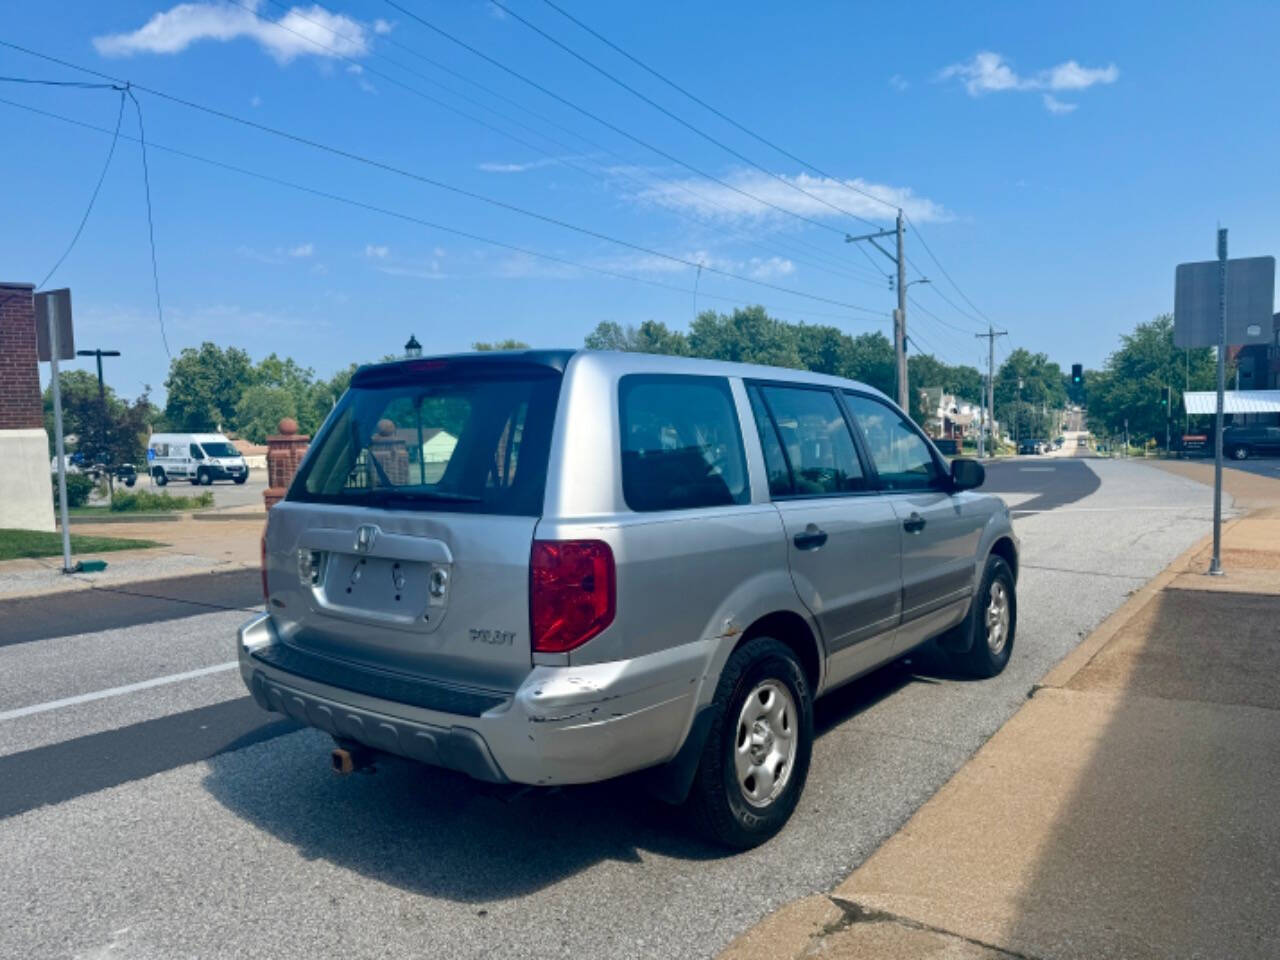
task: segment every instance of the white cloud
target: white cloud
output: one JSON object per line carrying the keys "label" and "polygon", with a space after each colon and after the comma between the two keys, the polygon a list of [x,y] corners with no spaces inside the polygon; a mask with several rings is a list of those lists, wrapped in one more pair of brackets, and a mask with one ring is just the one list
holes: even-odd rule
{"label": "white cloud", "polygon": [[787,276],[793,273],[795,269],[794,263],[789,259],[776,256],[766,258],[752,258],[748,265],[748,275],[756,279],[770,279]]}
{"label": "white cloud", "polygon": [[[952,64],[939,72],[939,80],[960,79],[970,96],[978,97],[988,93],[1011,91],[1081,91],[1096,85],[1107,85],[1118,81],[1119,71],[1114,63],[1103,67],[1085,67],[1072,59],[1028,76],[1020,76],[1002,55],[991,51],[981,51],[967,62]],[[1062,101],[1046,93],[1041,100],[1050,113],[1061,114],[1072,112],[1078,105]]]}
{"label": "white cloud", "polygon": [[250,105],[255,108],[260,107],[262,103],[262,100],[260,96],[254,95],[250,100]]}
{"label": "white cloud", "polygon": [[1043,103],[1045,107],[1050,113],[1057,114],[1066,114],[1072,112],[1077,109],[1078,104],[1065,102],[1058,99],[1050,94],[1043,94]]}
{"label": "white cloud", "polygon": [[910,86],[910,82],[899,74],[894,74],[889,79],[888,83],[893,89],[899,92],[905,92]]}
{"label": "white cloud", "polygon": [[102,56],[123,57],[139,53],[176,54],[200,40],[230,41],[241,38],[251,38],[282,65],[300,56],[339,57],[363,56],[370,50],[370,32],[381,32],[376,21],[372,28],[351,17],[332,13],[320,6],[294,7],[278,19],[258,15],[241,7],[221,3],[195,2],[179,4],[166,11],[158,13],[135,31],[97,36],[92,42]]}
{"label": "white cloud", "polygon": [[364,252],[365,257],[370,258],[375,258],[384,259],[390,254],[390,248],[386,245],[380,245],[366,244]]}
{"label": "white cloud", "polygon": [[[784,180],[802,189],[803,194],[765,173],[752,170],[739,170],[724,179],[736,190],[695,178],[658,183],[638,195],[639,200],[671,209],[685,209],[714,220],[758,220],[782,216],[779,210],[751,198],[757,197],[783,210],[813,218],[831,218],[845,215],[827,204],[869,219],[888,220],[896,207],[901,207],[907,215],[918,222],[949,220],[951,215],[941,206],[928,198],[916,196],[909,187],[894,187],[854,178],[843,181],[800,174],[795,176],[783,175]],[[865,194],[883,199],[882,203]]]}
{"label": "white cloud", "polygon": [[314,252],[314,243],[307,242],[302,244],[297,245],[288,249],[288,256],[296,258],[306,258],[312,256]]}
{"label": "white cloud", "polygon": [[387,35],[392,31],[393,27],[389,21],[381,18],[376,18],[371,25],[374,33],[380,35]]}
{"label": "white cloud", "polygon": [[499,162],[483,162],[478,165],[479,170],[492,173],[521,173],[551,165],[557,161],[547,158],[523,163],[513,162],[509,163]]}

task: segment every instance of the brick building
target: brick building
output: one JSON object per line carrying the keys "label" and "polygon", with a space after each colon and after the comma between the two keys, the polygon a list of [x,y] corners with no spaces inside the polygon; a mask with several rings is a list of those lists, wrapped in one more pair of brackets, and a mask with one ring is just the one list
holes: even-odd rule
{"label": "brick building", "polygon": [[33,285],[0,282],[0,465],[0,528],[54,529],[48,437],[44,428],[38,367]]}

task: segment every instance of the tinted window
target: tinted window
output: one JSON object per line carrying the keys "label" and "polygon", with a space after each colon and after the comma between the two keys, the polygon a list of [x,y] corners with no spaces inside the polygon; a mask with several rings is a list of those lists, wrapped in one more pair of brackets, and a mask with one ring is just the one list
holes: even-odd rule
{"label": "tinted window", "polygon": [[928,445],[913,425],[888,405],[874,398],[858,394],[846,393],[846,400],[866,442],[866,449],[885,489],[919,489],[939,486],[941,479],[941,472]]}
{"label": "tinted window", "polygon": [[469,370],[464,366],[431,373],[405,372],[403,381],[381,376],[372,386],[352,386],[328,421],[291,488],[288,499],[431,510],[534,515],[541,512],[559,376],[519,370]]}
{"label": "tinted window", "polygon": [[239,457],[239,452],[232,444],[224,442],[207,442],[202,444],[205,453],[212,457],[220,458]]}
{"label": "tinted window", "polygon": [[833,393],[825,390],[763,386],[761,390],[777,429],[777,433],[791,469],[793,493],[800,495],[829,494],[865,489],[865,481],[847,424]]}
{"label": "tinted window", "polygon": [[632,375],[621,378],[619,389],[623,491],[627,506],[636,511],[676,510],[746,503],[750,499],[745,462],[735,406],[727,379],[706,377]]}
{"label": "tinted window", "polygon": [[204,454],[198,444],[189,444],[189,456],[195,459],[204,459]]}
{"label": "tinted window", "polygon": [[770,493],[774,496],[787,495],[793,493],[791,477],[775,427],[756,386],[750,386],[748,393],[764,457]]}

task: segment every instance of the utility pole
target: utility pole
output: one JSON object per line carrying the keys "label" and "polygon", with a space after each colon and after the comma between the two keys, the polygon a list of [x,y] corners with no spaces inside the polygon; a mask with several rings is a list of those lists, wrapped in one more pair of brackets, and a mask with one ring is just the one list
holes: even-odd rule
{"label": "utility pole", "polygon": [[[905,412],[910,413],[907,356],[906,303],[908,283],[906,279],[906,262],[904,240],[904,218],[901,208],[897,212],[895,228],[891,230],[882,230],[871,234],[856,236],[846,235],[845,243],[867,241],[877,250],[896,265],[897,275],[896,281],[898,305],[894,312],[894,343],[896,362],[896,401]],[[880,245],[876,240],[891,236],[896,237],[896,256]],[[925,280],[913,282],[929,282]]]}
{"label": "utility pole", "polygon": [[114,466],[109,462],[108,445],[108,422],[102,361],[103,357],[119,357],[121,352],[114,350],[103,350],[99,348],[91,350],[77,350],[75,355],[83,357],[96,356],[97,374],[99,390],[100,438],[100,452],[104,465],[108,467]]}
{"label": "utility pole", "polygon": [[[989,325],[989,331],[985,334],[975,334],[976,338],[988,338],[988,355],[986,419],[991,430],[992,450],[993,455],[995,447],[994,424],[993,380],[994,358],[994,344],[997,337],[1006,336],[1008,331],[995,331],[993,326]],[[979,457],[984,456],[983,437],[984,433],[980,428],[979,435]]]}

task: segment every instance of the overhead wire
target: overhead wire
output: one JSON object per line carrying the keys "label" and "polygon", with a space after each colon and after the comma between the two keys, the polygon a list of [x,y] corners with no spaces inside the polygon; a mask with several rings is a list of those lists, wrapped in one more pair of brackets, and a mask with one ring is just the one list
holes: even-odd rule
{"label": "overhead wire", "polygon": [[[531,257],[605,276],[678,292],[687,295],[692,293],[692,289],[562,257],[429,220],[275,176],[152,141],[148,144],[153,149],[303,193],[468,239]],[[0,103],[75,126],[105,134],[112,134],[108,128],[0,97]],[[781,312],[849,321],[860,319],[849,315],[784,308]],[[756,302],[699,291],[698,297],[740,304]],[[883,313],[833,301],[849,310],[869,313],[882,323],[888,321]],[[120,138],[137,142],[137,138],[121,132]]]}
{"label": "overhead wire", "polygon": [[[146,86],[134,83],[132,87],[170,102],[376,169],[565,229],[671,262],[696,268],[697,262],[612,236],[608,234],[461,187],[298,134],[293,133]],[[703,270],[721,276],[796,296],[845,308],[872,313],[881,312],[833,298],[805,292],[702,263]],[[126,82],[108,74],[15,44],[9,41],[0,40],[0,45],[82,72],[117,82]]]}
{"label": "overhead wire", "polygon": [[[647,185],[624,170],[603,174],[595,173],[567,157],[558,155],[405,83],[401,80],[344,54],[339,50],[279,21],[266,18],[253,7],[241,0],[227,0],[252,14],[263,23],[294,35],[332,56],[374,76],[381,78],[423,99],[504,137],[557,163],[596,179],[607,180],[609,176],[616,176],[648,189]],[[375,51],[369,51],[372,55],[418,78],[441,87],[453,94],[572,153],[575,148],[483,103],[440,84],[431,78]],[[738,235],[739,239],[774,256],[779,254],[822,271],[859,282],[875,285],[875,281],[858,275],[833,254],[829,256],[837,268],[804,259],[793,252],[770,247],[755,240]],[[348,43],[355,43],[359,39],[333,29],[330,25],[307,16],[305,12],[286,6],[278,0],[268,0],[274,5]],[[659,183],[674,186],[698,200],[727,211],[729,209],[711,198],[693,191],[683,184],[675,184],[656,178]],[[680,209],[668,207],[675,215],[701,226],[704,222]],[[625,163],[625,159],[593,141],[568,131],[595,148],[607,151]],[[317,5],[318,9],[333,13]],[[408,50],[407,45],[397,44]]]}
{"label": "overhead wire", "polygon": [[133,103],[136,111],[139,133],[138,141],[140,145],[150,253],[155,304],[162,344],[167,357],[172,358],[165,327],[161,298],[156,249],[154,221],[146,140],[141,105],[131,89],[126,85],[126,92]]}

